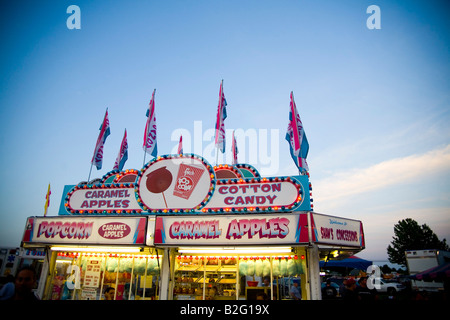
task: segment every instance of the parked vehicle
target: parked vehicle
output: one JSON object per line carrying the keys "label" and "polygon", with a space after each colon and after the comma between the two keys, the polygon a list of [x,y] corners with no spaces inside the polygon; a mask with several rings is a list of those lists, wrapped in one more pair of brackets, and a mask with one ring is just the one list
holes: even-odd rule
{"label": "parked vehicle", "polygon": [[378,292],[383,293],[387,293],[390,295],[392,295],[398,292],[406,289],[407,288],[403,285],[397,282],[391,282],[380,278],[377,284],[378,285],[379,283],[379,288],[376,288]]}
{"label": "parked vehicle", "polygon": [[[431,249],[432,250],[409,250],[405,252],[407,265],[410,276],[443,264],[450,260],[450,252],[447,251]],[[444,288],[443,282],[428,281],[418,280],[412,280],[411,285],[412,289],[423,291],[430,291],[435,292],[443,290]]]}

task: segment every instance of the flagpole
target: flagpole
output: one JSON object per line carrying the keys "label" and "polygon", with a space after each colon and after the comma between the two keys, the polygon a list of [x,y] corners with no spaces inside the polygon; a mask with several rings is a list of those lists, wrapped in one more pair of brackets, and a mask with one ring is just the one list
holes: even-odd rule
{"label": "flagpole", "polygon": [[216,145],[216,167],[218,164],[218,159],[219,149]]}
{"label": "flagpole", "polygon": [[93,164],[91,163],[89,175],[88,177],[87,184],[89,184],[91,173]]}

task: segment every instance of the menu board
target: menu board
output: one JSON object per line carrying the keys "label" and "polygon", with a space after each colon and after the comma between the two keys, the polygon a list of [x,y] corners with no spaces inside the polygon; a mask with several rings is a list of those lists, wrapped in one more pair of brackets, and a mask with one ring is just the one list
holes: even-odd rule
{"label": "menu board", "polygon": [[100,279],[101,264],[101,260],[97,259],[89,259],[87,263],[85,274],[84,283],[84,287],[88,287],[97,288],[99,287]]}

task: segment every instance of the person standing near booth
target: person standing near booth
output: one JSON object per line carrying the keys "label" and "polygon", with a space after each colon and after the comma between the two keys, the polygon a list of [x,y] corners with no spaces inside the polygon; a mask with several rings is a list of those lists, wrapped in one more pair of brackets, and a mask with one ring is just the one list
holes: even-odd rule
{"label": "person standing near booth", "polygon": [[301,295],[299,287],[299,280],[293,280],[293,286],[291,286],[290,291],[290,296],[295,300],[301,300]]}

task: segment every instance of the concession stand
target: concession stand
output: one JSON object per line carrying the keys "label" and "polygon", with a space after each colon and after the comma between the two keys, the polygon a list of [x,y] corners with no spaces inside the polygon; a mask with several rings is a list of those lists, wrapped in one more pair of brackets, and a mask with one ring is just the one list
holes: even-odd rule
{"label": "concession stand", "polygon": [[106,300],[105,290],[114,289],[113,300],[244,300],[265,299],[272,300],[293,299],[289,289],[298,282],[302,300],[316,300],[321,298],[319,264],[321,258],[332,256],[338,258],[350,256],[365,248],[362,221],[314,213],[312,208],[311,187],[308,175],[276,177],[262,177],[252,165],[244,164],[211,166],[203,157],[191,154],[157,156],[140,170],[111,171],[102,178],[86,183],[65,186],[58,216],[52,217],[28,217],[22,243],[23,248],[44,248],[47,254],[41,278],[40,298],[51,300]]}

